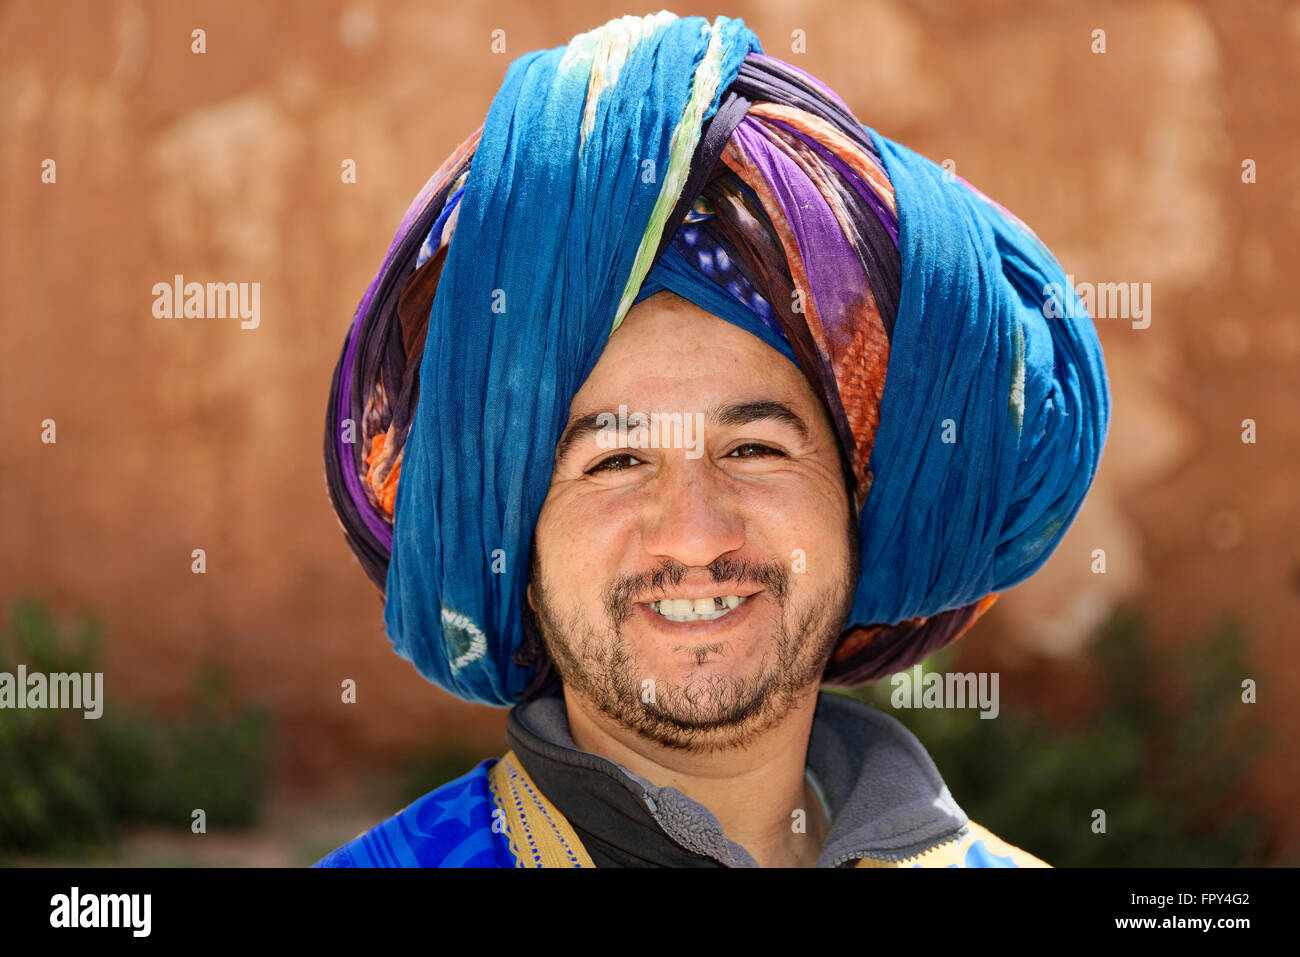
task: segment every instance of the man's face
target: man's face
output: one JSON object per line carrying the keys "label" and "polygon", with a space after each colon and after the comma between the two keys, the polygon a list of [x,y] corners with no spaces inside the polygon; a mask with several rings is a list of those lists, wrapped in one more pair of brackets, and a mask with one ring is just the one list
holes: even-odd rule
{"label": "man's face", "polygon": [[[571,404],[569,426],[559,444],[549,492],[536,527],[528,593],[543,639],[570,698],[661,745],[698,752],[742,746],[780,721],[816,687],[851,606],[858,572],[856,540],[835,435],[818,399],[797,367],[755,337],[672,293],[659,293],[632,307]],[[635,448],[637,413],[679,414],[684,427],[693,428],[703,415],[703,432],[657,428],[656,442],[679,447]],[[599,413],[618,414],[625,405],[627,428],[621,437]]]}

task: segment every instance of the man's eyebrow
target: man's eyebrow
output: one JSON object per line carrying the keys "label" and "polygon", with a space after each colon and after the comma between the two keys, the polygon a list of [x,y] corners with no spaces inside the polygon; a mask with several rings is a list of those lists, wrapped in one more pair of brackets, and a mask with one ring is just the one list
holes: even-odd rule
{"label": "man's eyebrow", "polygon": [[811,439],[811,431],[802,418],[785,403],[773,400],[760,400],[721,407],[715,406],[710,408],[706,414],[707,418],[719,425],[726,426],[742,425],[765,420],[774,420],[790,426],[798,432],[801,439],[806,442]]}
{"label": "man's eyebrow", "polygon": [[[711,406],[705,412],[706,419],[716,425],[727,427],[743,425],[758,421],[773,420],[791,426],[805,443],[810,440],[811,432],[804,420],[788,404],[775,400],[759,400],[722,406]],[[590,434],[601,431],[605,426],[601,420],[605,415],[617,422],[619,413],[615,410],[583,414],[570,421],[556,446],[555,463],[561,462],[571,449]],[[637,410],[630,410],[628,416]]]}

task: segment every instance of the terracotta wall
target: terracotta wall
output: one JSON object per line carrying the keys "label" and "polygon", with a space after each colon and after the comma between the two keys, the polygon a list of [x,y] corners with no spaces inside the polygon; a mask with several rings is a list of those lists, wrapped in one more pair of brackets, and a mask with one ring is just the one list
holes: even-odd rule
{"label": "terracotta wall", "polygon": [[[504,712],[462,705],[426,683],[388,650],[378,596],[348,552],[325,495],[321,456],[324,405],[344,329],[411,196],[483,116],[510,60],[634,10],[610,3],[244,2],[17,2],[0,3],[0,410],[0,599],[36,591],[63,613],[97,609],[110,629],[109,695],[165,710],[180,707],[200,659],[214,656],[234,673],[241,694],[272,701],[280,718],[285,779],[314,786],[435,740],[461,739],[488,754],[500,751]],[[1248,621],[1261,718],[1276,730],[1274,758],[1253,783],[1285,842],[1298,842],[1296,753],[1300,675],[1300,316],[1283,286],[1300,251],[1294,90],[1300,77],[1300,3],[1115,3],[929,2],[742,3],[676,13],[742,16],[771,52],[828,81],[867,124],[956,170],[1031,224],[1078,282],[1150,283],[1150,326],[1098,318],[1113,388],[1114,423],[1094,493],[1057,555],[1034,580],[1008,594],[964,644],[979,661],[1004,669],[1009,697],[1085,710],[1088,684],[1070,666],[1095,624],[1121,599],[1133,599],[1150,616],[1152,644],[1167,649],[1233,611]],[[198,280],[260,282],[260,324],[154,318],[152,286],[179,273]],[[357,679],[359,703],[341,704],[339,683]],[[191,574],[191,549],[206,549],[207,574]],[[57,421],[57,444],[41,443],[41,420]],[[1093,549],[1107,550],[1107,574],[1091,573]],[[491,30],[505,30],[506,55],[490,52]],[[1241,442],[1243,419],[1256,420],[1257,443]],[[356,184],[341,183],[343,160],[356,160]],[[43,160],[56,160],[56,182],[42,183]],[[191,52],[196,28],[206,30],[206,53]],[[792,51],[794,30],[804,31],[806,53]]]}

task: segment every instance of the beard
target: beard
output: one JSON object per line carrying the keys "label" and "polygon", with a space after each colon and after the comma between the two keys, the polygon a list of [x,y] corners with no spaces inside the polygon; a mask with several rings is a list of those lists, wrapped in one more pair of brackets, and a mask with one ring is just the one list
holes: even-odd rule
{"label": "beard", "polygon": [[[693,754],[744,748],[760,735],[782,722],[821,678],[852,606],[860,565],[856,522],[850,517],[845,574],[797,603],[790,597],[789,572],[781,562],[757,563],[720,558],[706,567],[714,581],[760,585],[776,607],[778,620],[752,675],[700,674],[681,682],[647,681],[622,630],[634,612],[633,598],[680,583],[690,568],[669,558],[647,573],[619,576],[602,592],[603,621],[593,622],[580,609],[559,607],[538,559],[535,537],[530,564],[538,632],[566,691],[577,692],[608,718],[659,745]],[[699,665],[725,642],[703,642],[692,649]]]}

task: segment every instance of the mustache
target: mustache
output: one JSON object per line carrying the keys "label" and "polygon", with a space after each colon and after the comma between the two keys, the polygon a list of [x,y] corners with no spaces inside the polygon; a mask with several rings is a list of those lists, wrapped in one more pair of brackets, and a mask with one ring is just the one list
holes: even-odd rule
{"label": "mustache", "polygon": [[[635,597],[681,583],[691,568],[673,559],[664,559],[659,565],[647,572],[618,576],[606,591],[604,598],[605,607],[613,622],[620,624],[630,619]],[[783,604],[789,587],[788,572],[781,562],[758,562],[722,557],[709,564],[706,568],[714,582],[757,584],[769,591],[778,605]]]}

